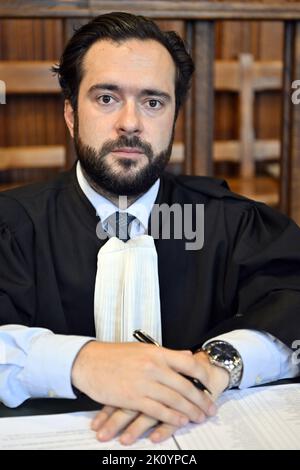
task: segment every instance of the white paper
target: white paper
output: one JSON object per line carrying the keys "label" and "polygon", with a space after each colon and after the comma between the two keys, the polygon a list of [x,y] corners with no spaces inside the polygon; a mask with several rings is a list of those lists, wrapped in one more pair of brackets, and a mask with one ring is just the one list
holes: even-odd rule
{"label": "white paper", "polygon": [[120,444],[117,439],[104,443],[97,441],[95,434],[90,428],[91,419],[95,416],[97,412],[77,412],[73,413],[5,418],[0,418],[0,450],[7,450],[11,449],[16,450],[78,450],[120,450],[143,449],[147,450],[152,449],[167,449],[165,450],[178,449],[172,438],[160,444],[153,444],[149,439],[143,438],[139,439],[137,443],[129,446],[125,446]]}
{"label": "white paper", "polygon": [[174,436],[181,449],[227,450],[250,449],[300,449],[300,384],[287,385],[249,389],[241,391],[237,390],[227,391],[218,401],[219,406],[217,415],[200,425],[190,425],[178,431]]}

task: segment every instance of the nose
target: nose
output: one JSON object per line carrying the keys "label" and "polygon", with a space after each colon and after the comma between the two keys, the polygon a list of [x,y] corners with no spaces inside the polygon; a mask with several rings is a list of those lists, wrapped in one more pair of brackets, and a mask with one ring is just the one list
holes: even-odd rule
{"label": "nose", "polygon": [[122,134],[139,135],[142,131],[142,123],[140,114],[138,110],[134,101],[127,101],[124,105],[120,111],[117,122],[116,127],[117,125],[117,132],[122,135]]}

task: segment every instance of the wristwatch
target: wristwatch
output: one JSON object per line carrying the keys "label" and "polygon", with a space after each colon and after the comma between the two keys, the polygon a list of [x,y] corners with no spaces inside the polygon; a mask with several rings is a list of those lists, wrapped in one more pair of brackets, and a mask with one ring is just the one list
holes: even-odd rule
{"label": "wristwatch", "polygon": [[229,382],[228,386],[226,390],[236,387],[238,387],[241,381],[243,369],[243,362],[241,357],[237,350],[230,344],[225,341],[218,340],[214,340],[207,343],[201,349],[205,351],[211,363],[225,369],[229,372]]}

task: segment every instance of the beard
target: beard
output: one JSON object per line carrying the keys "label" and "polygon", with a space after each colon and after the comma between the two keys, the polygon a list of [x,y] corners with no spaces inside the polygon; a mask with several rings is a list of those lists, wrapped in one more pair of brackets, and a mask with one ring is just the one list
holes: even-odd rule
{"label": "beard", "polygon": [[[137,135],[131,137],[124,135],[115,140],[107,140],[99,150],[83,143],[80,138],[79,133],[78,118],[75,118],[74,129],[74,143],[78,159],[90,183],[95,190],[99,192],[104,192],[116,196],[138,196],[146,192],[162,174],[170,158],[171,154],[174,137],[175,123],[174,123],[170,140],[166,149],[155,155],[150,144],[141,140]],[[106,158],[108,154],[122,147],[136,148],[143,152],[148,161],[146,165],[141,168],[137,168],[140,160],[135,160],[123,158],[118,159],[118,169],[115,169],[110,166]]]}

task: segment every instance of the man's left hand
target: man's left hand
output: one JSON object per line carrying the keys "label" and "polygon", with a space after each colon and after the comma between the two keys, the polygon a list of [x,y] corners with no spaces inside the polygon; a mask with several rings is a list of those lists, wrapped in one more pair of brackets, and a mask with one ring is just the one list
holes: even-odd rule
{"label": "man's left hand", "polygon": [[92,429],[96,432],[97,439],[103,442],[108,441],[113,438],[119,433],[121,433],[119,440],[121,444],[128,445],[133,443],[145,433],[154,427],[148,436],[152,442],[160,442],[168,438],[176,431],[177,427],[165,424],[159,424],[157,420],[139,412],[107,406],[105,406],[97,415],[92,422]]}

